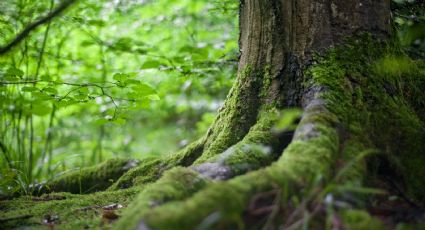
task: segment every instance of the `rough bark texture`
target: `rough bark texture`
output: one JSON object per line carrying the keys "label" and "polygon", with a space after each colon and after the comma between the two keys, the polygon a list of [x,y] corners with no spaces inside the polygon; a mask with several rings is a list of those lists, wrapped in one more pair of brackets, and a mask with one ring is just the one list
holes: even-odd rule
{"label": "rough bark texture", "polygon": [[210,157],[221,153],[242,139],[256,122],[258,114],[264,109],[275,108],[279,109],[290,106],[301,106],[305,90],[302,85],[304,81],[303,72],[309,64],[313,53],[322,51],[341,43],[345,38],[370,31],[377,38],[387,38],[390,34],[390,0],[375,1],[371,0],[356,1],[306,0],[294,0],[290,1],[266,0],[262,1],[252,0],[241,0],[240,5],[240,37],[239,42],[241,55],[239,63],[237,80],[230,92],[214,123],[208,132],[203,148],[203,155],[196,163],[204,162]]}
{"label": "rough bark texture", "polygon": [[[381,228],[382,224],[364,211],[339,209],[323,201],[325,195],[332,194],[348,201],[364,181],[363,177],[371,171],[366,167],[368,162],[406,184],[405,188],[409,196],[421,201],[425,199],[425,183],[414,178],[425,178],[425,171],[419,165],[425,163],[423,149],[414,146],[425,143],[424,117],[418,113],[425,102],[421,92],[425,90],[423,64],[415,63],[403,56],[407,68],[403,71],[379,70],[379,63],[389,61],[397,55],[404,55],[388,39],[391,35],[390,0],[240,0],[240,57],[237,79],[224,104],[206,135],[176,154],[160,158],[145,159],[118,179],[105,194],[119,194],[116,190],[124,189],[133,200],[123,212],[121,218],[112,226],[116,229],[223,229],[272,227],[299,228],[310,218],[302,215],[308,210],[312,216],[323,216],[311,224],[320,230],[328,225],[329,214],[334,220],[329,224],[336,228],[339,222],[343,221],[347,229]],[[279,111],[292,107],[303,107],[304,113],[295,131],[284,130],[277,134],[271,128],[287,113]],[[23,213],[21,208],[9,208],[15,204],[22,204],[22,199],[5,204],[9,217]],[[371,153],[371,149],[378,149],[383,155],[365,162],[365,157]],[[46,205],[30,214],[38,215],[52,206]],[[51,184],[54,191],[76,191]],[[382,159],[396,159],[385,168]],[[82,227],[79,222],[67,227]],[[381,134],[385,128],[392,132]],[[336,214],[327,212],[331,208]]]}

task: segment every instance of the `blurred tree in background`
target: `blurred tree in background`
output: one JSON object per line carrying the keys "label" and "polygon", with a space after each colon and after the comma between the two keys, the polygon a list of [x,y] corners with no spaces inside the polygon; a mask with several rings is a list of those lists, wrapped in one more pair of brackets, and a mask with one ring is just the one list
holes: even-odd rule
{"label": "blurred tree in background", "polygon": [[[114,156],[139,158],[154,155],[170,153],[182,147],[206,131],[231,86],[237,63],[237,5],[236,1],[144,0],[129,0],[111,1],[83,0],[71,5],[66,12],[38,27],[8,52],[0,57],[0,95],[1,193],[10,192],[17,189],[27,188],[30,183],[52,178],[60,173],[77,168],[92,165]],[[28,0],[0,1],[0,44],[7,44],[23,29],[55,9],[62,2],[53,0],[36,1]]]}

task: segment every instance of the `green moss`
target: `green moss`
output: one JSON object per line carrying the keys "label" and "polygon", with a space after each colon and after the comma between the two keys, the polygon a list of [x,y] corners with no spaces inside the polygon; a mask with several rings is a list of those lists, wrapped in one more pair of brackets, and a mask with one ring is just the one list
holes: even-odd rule
{"label": "green moss", "polygon": [[[195,161],[195,164],[199,164],[202,163],[207,162],[210,158],[222,153],[228,148],[239,141],[241,137],[236,136],[229,131],[222,131],[215,139],[214,137],[214,142],[209,145],[207,149],[202,155],[202,156]],[[223,129],[229,129],[228,127],[224,127]]]}
{"label": "green moss", "polygon": [[[296,139],[286,148],[281,158],[275,163],[275,167],[270,167],[270,176],[275,177],[274,181],[279,181],[281,177],[283,178],[282,184],[286,185],[288,178],[295,181],[304,186],[309,186],[310,181],[317,179],[317,176],[328,178],[332,175],[332,165],[334,164],[339,152],[339,136],[335,129],[329,128],[329,126],[319,123],[314,126],[312,132],[316,132],[316,137],[310,138],[304,141],[305,137],[298,135],[295,136]],[[286,175],[283,177],[280,175]]]}
{"label": "green moss", "polygon": [[[156,229],[168,229],[178,226],[182,229],[190,229],[206,225],[210,228],[245,228],[241,218],[242,214],[252,198],[257,192],[272,190],[275,185],[283,188],[289,193],[302,195],[300,187],[306,189],[313,185],[312,181],[316,180],[318,175],[325,179],[329,179],[332,174],[332,168],[339,153],[339,134],[337,130],[337,121],[332,113],[326,111],[319,113],[313,109],[309,112],[305,113],[301,125],[298,129],[302,130],[306,127],[305,131],[301,131],[295,136],[295,140],[286,148],[278,161],[268,167],[239,176],[224,182],[215,183],[206,187],[186,200],[170,202],[155,208],[143,215],[143,222],[146,226]],[[241,148],[247,143],[269,143],[274,140],[270,135],[270,128],[278,118],[274,113],[264,114],[260,113],[257,123],[237,146]],[[256,164],[253,159],[257,160],[262,158],[248,150],[236,149],[234,153],[230,154],[224,162],[237,165],[252,160]],[[209,158],[215,160],[218,158]],[[314,120],[314,124],[310,123]]]}
{"label": "green moss", "polygon": [[208,161],[210,158],[222,153],[231,146],[239,142],[248,132],[251,126],[254,125],[257,118],[258,110],[260,106],[258,98],[259,88],[261,78],[258,75],[258,71],[255,71],[249,64],[241,71],[236,83],[234,85],[230,91],[224,105],[209,131],[208,132],[207,137],[202,154],[196,161],[196,165]]}
{"label": "green moss", "polygon": [[341,215],[345,229],[350,230],[355,230],[359,229],[366,230],[378,230],[385,229],[382,223],[382,222],[377,219],[370,216],[366,211],[360,210],[346,210],[342,211]]}
{"label": "green moss", "polygon": [[128,188],[136,185],[140,185],[152,182],[158,179],[163,171],[165,170],[163,161],[159,158],[151,157],[153,158],[147,158],[143,159],[138,167],[133,168],[120,177],[115,183],[108,188],[108,190],[114,190]]}
{"label": "green moss", "polygon": [[164,157],[164,162],[168,165],[175,166],[179,165],[180,166],[190,166],[203,152],[206,139],[206,136],[204,136],[195,141],[187,146],[183,149],[178,152],[168,156]]}
{"label": "green moss", "polygon": [[139,161],[126,159],[112,159],[98,165],[81,169],[66,173],[44,184],[38,186],[34,193],[58,192],[63,191],[73,193],[89,193],[104,190],[114,183],[113,182],[117,180],[126,172],[137,165]]}
{"label": "green moss", "polygon": [[129,208],[125,212],[123,218],[115,225],[115,229],[136,229],[142,220],[141,217],[142,216],[154,207],[170,201],[183,199],[197,191],[206,185],[207,183],[198,173],[186,168],[176,167],[166,172],[162,178],[155,183],[147,186],[136,198]]}
{"label": "green moss", "polygon": [[272,82],[271,75],[271,67],[270,65],[266,65],[262,74],[263,83],[262,84],[262,88],[260,94],[261,98],[262,97],[266,96],[268,92]]}
{"label": "green moss", "polygon": [[246,65],[241,72],[240,77],[241,75],[240,79],[243,80],[245,78],[249,77],[251,74],[253,70],[253,66],[251,65]]}
{"label": "green moss", "polygon": [[277,162],[268,167],[239,176],[227,181],[215,183],[206,187],[188,199],[180,201],[171,202],[155,208],[143,215],[143,222],[149,227],[156,229],[171,229],[178,225],[180,229],[191,229],[206,225],[210,228],[222,228],[224,229],[239,228],[243,229],[245,227],[241,217],[252,197],[259,192],[273,189],[273,186],[280,186],[290,191],[299,193],[299,186],[303,185],[308,187],[313,184],[307,182],[314,180],[317,174],[323,175],[323,177],[330,176],[330,170],[338,152],[338,133],[332,128],[330,128],[324,124],[319,124],[314,128],[318,135],[305,140],[299,140],[291,143]]}
{"label": "green moss", "polygon": [[160,178],[164,171],[175,166],[187,166],[193,163],[193,162],[202,152],[205,138],[203,137],[189,145],[185,148],[176,153],[171,155],[165,156],[161,158],[156,157],[146,158],[142,160],[138,167],[136,167],[130,170],[118,179],[112,186],[107,189],[114,190],[127,188],[138,185],[141,185],[153,182]]}
{"label": "green moss", "polygon": [[254,170],[262,167],[271,163],[274,158],[271,152],[271,148],[267,146],[252,143],[250,144],[238,144],[232,147],[227,150],[220,156],[218,161],[223,162],[223,164],[230,167],[235,175],[239,175],[244,173],[248,171]]}
{"label": "green moss", "polygon": [[177,202],[171,202],[156,208],[147,213],[143,217],[144,223],[149,227],[156,229],[175,229],[177,225],[179,229],[194,229],[202,227],[209,229],[243,229],[242,213],[249,201],[250,196],[254,195],[256,188],[263,188],[268,184],[263,176],[264,172],[260,173],[258,172],[254,174],[247,174],[239,178],[235,178],[228,182],[212,184],[205,189],[195,194],[189,199]]}
{"label": "green moss", "polygon": [[408,79],[402,79],[405,78],[410,78],[418,73],[418,68],[414,61],[406,56],[404,56],[389,54],[376,61],[372,67],[373,72],[377,77],[382,78],[379,80],[388,81],[391,85],[396,86],[400,86],[401,82]]}
{"label": "green moss", "polygon": [[[349,41],[346,45],[332,49],[325,55],[316,58],[318,63],[307,71],[308,85],[322,85],[327,87],[327,93],[322,96],[327,102],[327,108],[339,118],[346,133],[358,137],[357,142],[364,143],[363,149],[377,149],[390,159],[394,174],[398,173],[408,192],[412,196],[420,200],[425,200],[425,181],[416,179],[425,177],[425,169],[419,165],[425,165],[423,146],[425,142],[425,127],[423,118],[425,99],[423,92],[425,83],[425,75],[420,63],[411,60],[392,44],[374,41],[366,36],[357,40]],[[355,158],[356,153],[350,155]],[[361,150],[356,154],[361,154]]]}
{"label": "green moss", "polygon": [[207,162],[217,162],[230,167],[235,175],[237,175],[263,167],[269,164],[279,156],[282,150],[279,147],[279,141],[277,136],[272,133],[272,128],[278,118],[278,111],[274,109],[261,111],[257,121],[257,123],[253,126],[252,126],[248,133],[241,141],[227,149],[223,153],[210,158]]}
{"label": "green moss", "polygon": [[[0,221],[0,229],[22,228],[23,229],[45,229],[49,227],[45,221],[50,218],[55,220],[53,224],[56,229],[87,229],[108,228],[109,223],[108,220],[102,219],[103,209],[102,207],[113,204],[127,206],[132,200],[134,196],[140,192],[139,188],[126,189],[128,190],[105,192],[100,192],[92,194],[87,194],[83,195],[66,193],[53,193],[39,197],[24,196],[13,200],[4,201],[0,201],[0,219],[4,219],[28,215],[32,217],[8,221]],[[121,215],[122,209],[113,210],[117,215]]]}
{"label": "green moss", "polygon": [[366,163],[367,157],[377,154],[378,150],[369,148],[366,146],[370,146],[369,143],[365,143],[357,139],[353,138],[346,141],[343,145],[342,155],[340,161],[335,170],[336,174],[336,183],[355,183],[359,185],[363,184],[363,180],[367,175],[367,165]]}

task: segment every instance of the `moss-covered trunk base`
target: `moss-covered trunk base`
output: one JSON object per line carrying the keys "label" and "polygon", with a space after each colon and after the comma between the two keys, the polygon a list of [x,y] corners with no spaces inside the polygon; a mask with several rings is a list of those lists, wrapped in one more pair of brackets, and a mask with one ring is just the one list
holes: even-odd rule
{"label": "moss-covered trunk base", "polygon": [[[297,229],[306,227],[310,229],[416,229],[424,227],[425,179],[425,114],[425,63],[411,60],[392,44],[372,41],[371,37],[367,35],[350,41],[343,45],[329,50],[304,69],[303,115],[294,132],[290,131],[293,123],[276,131],[275,124],[291,118],[292,112],[281,108],[281,103],[258,103],[262,97],[247,105],[241,98],[253,96],[241,90],[253,90],[242,75],[231,95],[238,95],[237,99],[230,98],[207,135],[176,154],[160,158],[148,158],[139,162],[128,160],[110,161],[101,165],[62,176],[37,188],[32,195],[0,201],[0,225],[2,229],[54,227],[60,229],[106,228],[123,229]],[[243,116],[240,111],[256,111],[243,119],[243,127],[235,124],[237,116]],[[244,75],[267,75],[267,71],[245,70]],[[232,133],[236,126],[241,128]]]}

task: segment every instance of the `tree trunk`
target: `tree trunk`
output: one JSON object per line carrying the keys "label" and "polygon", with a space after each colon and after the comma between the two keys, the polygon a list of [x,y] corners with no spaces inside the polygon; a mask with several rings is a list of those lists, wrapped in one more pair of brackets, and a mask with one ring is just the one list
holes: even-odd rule
{"label": "tree trunk", "polygon": [[208,133],[200,163],[213,155],[219,154],[242,139],[256,122],[259,114],[263,111],[273,108],[281,109],[283,108],[305,106],[310,99],[305,93],[310,89],[305,89],[302,83],[306,80],[302,73],[311,62],[313,53],[322,51],[341,43],[345,38],[367,32],[371,33],[376,38],[386,39],[390,34],[390,0],[370,1],[314,1],[308,0],[286,1],[269,0],[263,1],[246,0],[240,2],[240,36],[239,43],[241,53],[238,70],[238,78],[216,120]]}
{"label": "tree trunk", "polygon": [[[182,230],[198,227],[235,228],[245,228],[242,213],[246,213],[248,205],[256,194],[271,190],[277,186],[295,192],[297,188],[307,187],[314,178],[319,175],[329,179],[334,165],[348,136],[335,115],[327,109],[328,103],[319,95],[327,90],[325,86],[311,83],[305,84],[312,79],[304,73],[314,62],[313,57],[315,53],[325,53],[329,48],[343,44],[348,37],[359,36],[365,33],[370,33],[374,39],[388,39],[391,33],[389,0],[336,1],[326,0],[321,1],[303,0],[284,1],[272,0],[241,0],[240,5],[240,56],[237,79],[217,117],[205,137],[183,154],[188,161],[183,166],[192,165],[189,170],[181,168],[169,171],[157,182],[145,188],[137,198],[138,204],[131,207],[124,218],[119,221],[117,229],[130,226],[140,229],[168,229],[172,226],[180,226]],[[277,119],[277,111],[293,107],[302,107],[306,110],[294,137],[288,132],[283,135],[274,135],[271,130]],[[187,178],[187,174],[193,175],[193,170],[199,174],[196,180],[183,180],[171,186],[175,190],[179,190],[178,195],[170,195],[170,190],[163,191],[161,187],[179,178]],[[229,181],[210,185],[208,180],[228,180]],[[271,147],[271,152],[264,151],[263,146]],[[276,164],[263,168],[277,159]],[[360,146],[357,151],[362,151],[366,147]],[[168,202],[171,200],[184,200],[179,202]],[[292,144],[285,149],[292,138]],[[248,170],[254,173],[245,174]]]}
{"label": "tree trunk", "polygon": [[[331,225],[337,229],[341,218],[356,229],[381,225],[367,213],[362,212],[353,214],[338,208],[328,199],[352,199],[365,183],[365,175],[381,178],[382,174],[393,177],[391,181],[401,185],[403,193],[419,201],[424,201],[425,182],[416,178],[425,178],[423,150],[417,145],[425,143],[425,116],[420,114],[425,99],[421,94],[424,89],[423,79],[425,74],[421,67],[403,55],[391,38],[390,0],[240,0],[240,57],[236,82],[206,135],[179,152],[167,157],[142,160],[140,165],[126,172],[108,190],[113,191],[131,187],[141,190],[115,225],[115,229],[147,229],[272,228],[298,229],[314,216],[319,217],[310,227],[322,229]],[[294,133],[290,128],[274,132],[273,125],[290,115],[286,108],[303,108],[304,113]],[[409,68],[394,71],[379,66],[402,55]],[[72,186],[72,180],[61,178],[44,187],[59,188],[58,183]],[[95,180],[108,181],[101,173]],[[366,158],[377,150],[382,154]],[[303,215],[310,212],[310,217]]]}

